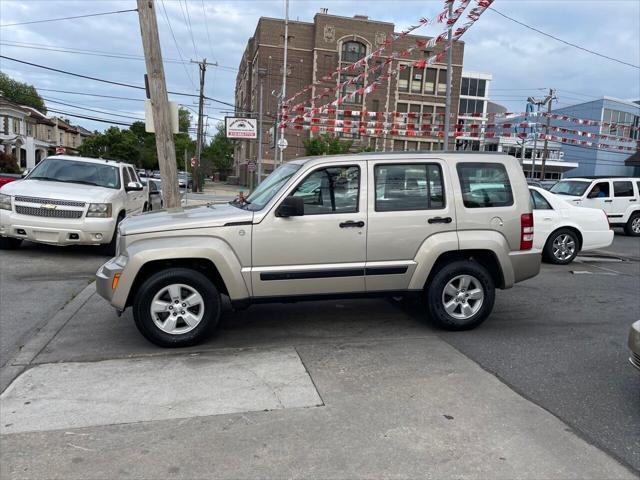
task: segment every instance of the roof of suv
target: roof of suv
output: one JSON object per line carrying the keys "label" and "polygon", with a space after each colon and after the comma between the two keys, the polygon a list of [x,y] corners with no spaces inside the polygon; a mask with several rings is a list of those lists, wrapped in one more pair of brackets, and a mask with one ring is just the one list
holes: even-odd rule
{"label": "roof of suv", "polygon": [[611,179],[622,180],[620,179],[627,180],[636,180],[640,178],[640,177],[626,176],[586,176],[582,177],[577,177],[565,178],[559,181],[580,181],[591,182],[595,180],[604,180]]}
{"label": "roof of suv", "polygon": [[451,152],[435,151],[418,151],[388,152],[363,152],[351,154],[328,155],[304,157],[288,162],[301,165],[310,162],[336,161],[353,162],[351,161],[374,160],[403,161],[409,159],[440,159],[469,160],[486,161],[487,157],[516,158],[502,152],[458,151]]}

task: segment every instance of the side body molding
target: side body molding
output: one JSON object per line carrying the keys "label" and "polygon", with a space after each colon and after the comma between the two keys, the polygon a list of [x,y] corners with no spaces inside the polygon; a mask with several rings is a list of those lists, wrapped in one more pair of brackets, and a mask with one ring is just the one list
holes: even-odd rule
{"label": "side body molding", "polygon": [[129,260],[122,274],[117,288],[112,299],[112,303],[116,308],[124,309],[131,288],[141,268],[149,261],[189,259],[202,259],[211,261],[217,269],[228,290],[231,300],[240,300],[250,297],[250,291],[242,275],[242,265],[232,248],[221,238],[197,236],[180,237],[180,247],[176,248],[175,237],[142,239],[129,245],[127,249]]}

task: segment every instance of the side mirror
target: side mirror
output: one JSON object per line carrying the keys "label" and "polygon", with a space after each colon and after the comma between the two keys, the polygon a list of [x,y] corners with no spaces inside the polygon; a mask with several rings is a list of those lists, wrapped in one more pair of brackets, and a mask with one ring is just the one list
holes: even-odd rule
{"label": "side mirror", "polygon": [[130,182],[125,186],[125,191],[129,192],[130,191],[140,191],[144,188],[142,184],[138,182]]}
{"label": "side mirror", "polygon": [[281,217],[304,216],[304,203],[303,198],[294,196],[290,196],[285,198],[276,211],[276,216]]}

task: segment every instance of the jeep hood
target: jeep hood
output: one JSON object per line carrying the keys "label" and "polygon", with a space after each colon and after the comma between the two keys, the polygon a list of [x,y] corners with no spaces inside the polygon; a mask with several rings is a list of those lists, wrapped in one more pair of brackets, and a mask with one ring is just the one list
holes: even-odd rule
{"label": "jeep hood", "polygon": [[229,223],[244,222],[251,222],[253,218],[253,212],[240,209],[229,204],[199,206],[162,210],[129,217],[122,221],[120,225],[120,235],[130,235],[188,229],[192,229],[224,226]]}
{"label": "jeep hood", "polygon": [[14,196],[18,195],[41,198],[63,200],[79,201],[87,203],[98,202],[109,202],[111,197],[119,192],[117,189],[67,182],[57,182],[53,181],[24,179],[8,183],[2,187],[2,193]]}

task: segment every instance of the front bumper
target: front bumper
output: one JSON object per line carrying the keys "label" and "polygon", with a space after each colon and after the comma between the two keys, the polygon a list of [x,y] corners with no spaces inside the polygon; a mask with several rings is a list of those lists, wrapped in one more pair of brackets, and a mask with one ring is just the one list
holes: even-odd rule
{"label": "front bumper", "polygon": [[628,339],[628,344],[631,354],[629,360],[632,365],[640,370],[640,319],[631,326]]}
{"label": "front bumper", "polygon": [[[112,258],[100,267],[96,273],[96,289],[97,293],[111,303],[117,288],[113,288],[115,274],[121,274],[124,268],[120,265],[116,263],[116,258]],[[122,308],[115,307],[122,311]]]}
{"label": "front bumper", "polygon": [[77,219],[52,218],[18,214],[8,210],[0,210],[0,235],[35,242],[59,245],[71,245],[76,244],[93,245],[109,243],[115,230],[116,218],[88,218],[84,217]]}

